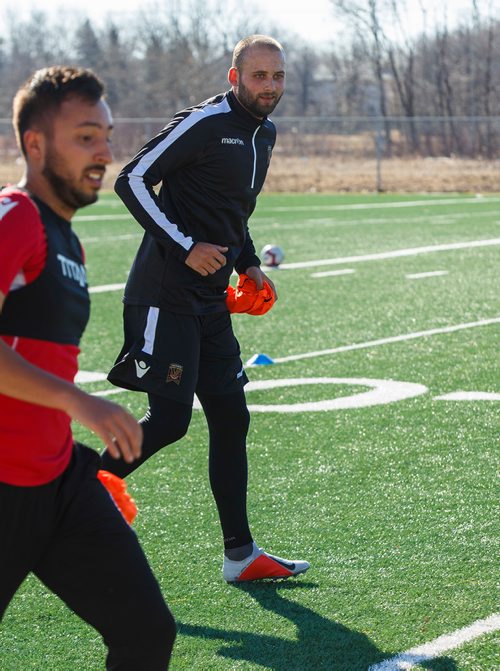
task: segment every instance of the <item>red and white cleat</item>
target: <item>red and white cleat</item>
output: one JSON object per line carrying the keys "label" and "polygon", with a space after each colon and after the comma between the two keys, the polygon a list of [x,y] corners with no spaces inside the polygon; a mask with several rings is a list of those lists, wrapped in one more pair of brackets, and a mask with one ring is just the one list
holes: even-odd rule
{"label": "red and white cleat", "polygon": [[268,579],[276,580],[283,579],[298,575],[307,571],[310,565],[307,561],[287,560],[269,554],[260,549],[254,542],[252,554],[241,561],[233,561],[224,556],[223,569],[223,577],[226,582],[238,582]]}

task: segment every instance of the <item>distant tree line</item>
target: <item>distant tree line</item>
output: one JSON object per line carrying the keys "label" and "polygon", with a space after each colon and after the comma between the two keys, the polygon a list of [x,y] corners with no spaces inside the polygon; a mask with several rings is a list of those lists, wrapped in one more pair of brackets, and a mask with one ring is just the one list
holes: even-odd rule
{"label": "distant tree line", "polygon": [[[405,0],[331,0],[332,13],[324,19],[332,23],[331,45],[318,45],[312,35],[310,43],[262,19],[250,4],[231,13],[222,0],[191,0],[190,4],[164,0],[157,12],[145,7],[121,22],[109,20],[104,26],[95,25],[83,16],[68,16],[63,25],[42,11],[33,11],[28,20],[18,21],[13,14],[7,15],[8,28],[0,38],[0,117],[10,117],[12,94],[34,69],[50,64],[64,62],[93,68],[105,81],[114,117],[157,117],[168,119],[175,111],[228,88],[226,77],[234,44],[243,36],[256,32],[270,33],[284,43],[287,53],[287,92],[276,112],[275,117],[380,117],[385,153],[390,156],[395,139],[392,117],[405,117],[404,133],[411,150],[417,153],[428,149],[422,146],[433,141],[419,116],[444,119],[442,143],[445,153],[469,153],[493,156],[498,150],[500,95],[500,19],[491,11],[491,0],[485,0],[488,10],[481,10],[480,0],[472,0],[468,19],[452,29],[443,22],[412,37],[405,30]],[[463,128],[456,117],[476,117],[474,144],[462,137]]]}

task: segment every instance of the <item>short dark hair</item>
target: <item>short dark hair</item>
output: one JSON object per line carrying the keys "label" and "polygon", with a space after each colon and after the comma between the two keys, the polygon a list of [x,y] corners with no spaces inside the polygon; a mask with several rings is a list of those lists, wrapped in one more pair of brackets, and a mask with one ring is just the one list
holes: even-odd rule
{"label": "short dark hair", "polygon": [[26,155],[23,139],[23,135],[26,130],[34,126],[39,126],[49,133],[50,127],[50,119],[58,110],[64,101],[73,96],[79,97],[91,104],[96,103],[104,96],[105,87],[102,81],[89,69],[66,66],[52,66],[35,71],[18,90],[13,101],[13,124],[18,144],[24,156]]}
{"label": "short dark hair", "polygon": [[250,49],[256,46],[261,47],[266,47],[272,50],[280,51],[284,57],[284,50],[281,44],[273,38],[265,35],[255,34],[242,39],[238,43],[234,48],[232,60],[232,67],[239,68],[242,66],[246,52]]}

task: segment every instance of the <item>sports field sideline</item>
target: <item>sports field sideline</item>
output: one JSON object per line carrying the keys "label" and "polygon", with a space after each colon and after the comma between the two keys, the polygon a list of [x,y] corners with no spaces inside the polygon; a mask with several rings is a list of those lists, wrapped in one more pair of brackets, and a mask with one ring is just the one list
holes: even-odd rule
{"label": "sports field sideline", "polygon": [[[258,543],[277,555],[310,560],[310,572],[294,581],[229,587],[221,578],[222,547],[207,478],[206,428],[202,413],[196,411],[187,437],[155,456],[128,480],[140,511],[135,527],[179,626],[172,670],[375,671],[416,668],[448,671],[500,669],[498,649],[498,471],[500,409],[500,197],[473,195],[391,195],[263,194],[250,226],[257,249],[270,242],[283,247],[286,258],[279,270],[271,270],[280,301],[266,317],[234,316],[244,363],[257,353],[265,353],[275,364],[249,368],[248,401],[253,413],[249,444],[251,524]],[[113,194],[104,194],[98,203],[75,217],[75,227],[85,245],[93,315],[82,345],[80,384],[97,394],[111,394],[139,417],[145,410],[144,396],[113,389],[104,378],[121,345],[121,292],[142,233]],[[65,611],[64,606],[33,578],[28,580],[11,604],[0,631],[0,671],[95,671],[103,668],[104,648],[97,634]],[[100,449],[98,440],[76,425],[76,438]]]}

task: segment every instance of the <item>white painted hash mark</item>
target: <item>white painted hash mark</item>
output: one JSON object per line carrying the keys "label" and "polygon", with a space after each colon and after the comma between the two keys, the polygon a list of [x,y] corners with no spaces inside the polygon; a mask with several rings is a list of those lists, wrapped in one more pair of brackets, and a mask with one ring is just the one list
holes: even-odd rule
{"label": "white painted hash mark", "polygon": [[436,400],[465,401],[500,401],[500,393],[475,391],[458,391],[438,396],[433,398]]}
{"label": "white painted hash mark", "polygon": [[451,633],[443,635],[429,642],[413,648],[382,662],[370,666],[367,671],[405,671],[411,669],[418,664],[434,659],[444,652],[454,649],[472,640],[488,633],[491,633],[500,629],[500,614],[493,614],[487,618],[477,621],[466,627]]}
{"label": "white painted hash mark", "polygon": [[407,274],[404,276],[408,279],[421,279],[431,277],[441,276],[449,274],[449,271],[443,270],[438,270],[434,271],[422,272],[419,273]]}

